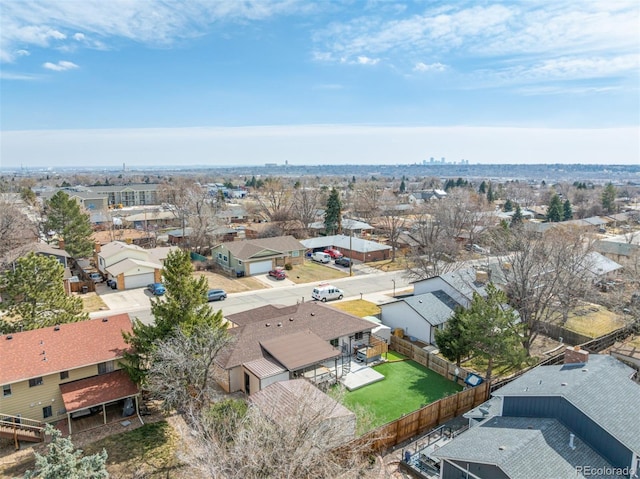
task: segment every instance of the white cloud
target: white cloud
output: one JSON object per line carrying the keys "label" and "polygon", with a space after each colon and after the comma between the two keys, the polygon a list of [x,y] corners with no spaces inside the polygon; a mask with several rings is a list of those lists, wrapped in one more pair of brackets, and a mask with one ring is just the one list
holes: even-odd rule
{"label": "white cloud", "polygon": [[370,58],[366,56],[358,56],[357,59],[357,63],[363,65],[375,65],[381,61],[377,58]]}
{"label": "white cloud", "polygon": [[74,63],[67,61],[59,61],[58,63],[46,62],[42,65],[43,68],[55,71],[65,71],[79,68],[79,66]]}
{"label": "white cloud", "polygon": [[38,75],[18,73],[8,72],[4,71],[0,71],[0,79],[5,80],[10,80],[31,81],[41,79]]}
{"label": "white cloud", "polygon": [[15,51],[16,56],[29,56],[30,54],[30,52],[26,50],[22,49]]}
{"label": "white cloud", "polygon": [[[316,57],[326,61],[337,61],[349,64],[361,57],[383,57],[400,69],[422,71],[424,67],[415,56],[447,57],[449,64],[461,65],[465,68],[488,69],[495,71],[523,69],[531,72],[544,63],[558,75],[565,74],[567,79],[592,77],[593,73],[579,65],[592,63],[592,57],[598,57],[604,61],[595,67],[604,74],[609,67],[628,78],[635,78],[638,65],[621,59],[637,53],[640,48],[640,42],[637,32],[640,4],[631,0],[618,0],[614,2],[550,2],[531,1],[478,6],[460,2],[429,9],[419,14],[401,14],[384,17],[370,15],[331,24],[314,34]],[[564,58],[572,58],[575,63],[564,70],[554,63],[558,58],[562,63]]]}
{"label": "white cloud", "polygon": [[84,41],[86,36],[101,38],[100,42],[91,45],[102,49],[113,37],[128,39],[151,45],[169,45],[178,39],[199,36],[217,21],[259,20],[280,14],[312,10],[312,6],[298,0],[274,0],[267,2],[259,0],[238,1],[234,0],[185,0],[178,2],[169,2],[162,0],[131,1],[123,0],[99,0],[63,1],[32,0],[3,2],[3,13],[0,17],[0,61],[14,61],[16,57],[13,53],[18,45],[36,45],[42,47],[58,46],[57,42],[65,40],[69,37],[77,41]]}
{"label": "white cloud", "polygon": [[447,66],[443,64],[438,62],[430,64],[426,64],[422,62],[418,62],[414,67],[414,71],[425,72],[430,71],[434,71],[441,72],[447,69]]}

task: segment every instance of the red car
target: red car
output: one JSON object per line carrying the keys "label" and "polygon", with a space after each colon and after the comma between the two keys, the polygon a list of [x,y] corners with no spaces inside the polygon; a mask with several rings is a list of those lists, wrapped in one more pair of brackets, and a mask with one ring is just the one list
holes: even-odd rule
{"label": "red car", "polygon": [[286,278],[286,274],[284,270],[280,268],[276,268],[276,269],[269,271],[268,275],[278,280],[283,280]]}
{"label": "red car", "polygon": [[324,253],[326,253],[330,255],[332,259],[335,259],[343,257],[343,252],[342,254],[339,250],[331,248],[329,248],[324,250]]}

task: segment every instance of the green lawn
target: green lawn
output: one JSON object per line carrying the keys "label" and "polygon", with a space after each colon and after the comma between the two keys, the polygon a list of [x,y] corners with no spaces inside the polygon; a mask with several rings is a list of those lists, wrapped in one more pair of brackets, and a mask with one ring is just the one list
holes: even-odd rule
{"label": "green lawn", "polygon": [[344,400],[345,406],[350,407],[360,405],[370,410],[374,417],[372,427],[376,427],[394,420],[405,414],[412,412],[443,397],[450,395],[462,390],[463,388],[444,378],[435,372],[413,361],[402,361],[391,363],[384,363],[373,368],[385,376],[384,380],[347,393]]}

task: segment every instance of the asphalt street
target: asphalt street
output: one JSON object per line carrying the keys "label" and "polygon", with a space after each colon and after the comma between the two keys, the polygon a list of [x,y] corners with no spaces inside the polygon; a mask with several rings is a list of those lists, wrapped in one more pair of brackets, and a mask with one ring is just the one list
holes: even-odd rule
{"label": "asphalt street", "polygon": [[[412,288],[403,270],[393,272],[377,272],[334,280],[330,283],[344,291],[344,300],[358,299],[362,298],[378,304],[391,300],[394,294]],[[231,294],[223,301],[208,303],[212,308],[222,310],[225,316],[270,304],[279,305],[292,305],[304,301],[312,301],[311,294],[316,282],[292,286],[282,286],[275,288]],[[152,295],[144,288],[122,291],[112,290],[105,285],[100,284],[97,291],[109,309],[92,313],[90,317],[95,318],[122,313],[129,313],[131,317],[136,317],[146,324],[150,324],[153,320],[150,309]]]}

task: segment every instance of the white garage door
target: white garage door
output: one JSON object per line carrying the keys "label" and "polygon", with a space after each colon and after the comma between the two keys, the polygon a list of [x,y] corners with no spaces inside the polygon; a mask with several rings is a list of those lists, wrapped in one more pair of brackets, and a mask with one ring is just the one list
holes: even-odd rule
{"label": "white garage door", "polygon": [[272,261],[270,260],[266,260],[268,261],[263,261],[250,264],[250,274],[253,275],[262,273],[266,273],[272,269]]}
{"label": "white garage door", "polygon": [[125,289],[132,289],[136,288],[145,287],[149,284],[154,282],[154,273],[147,273],[134,275],[130,276],[125,276],[124,280],[125,282]]}

